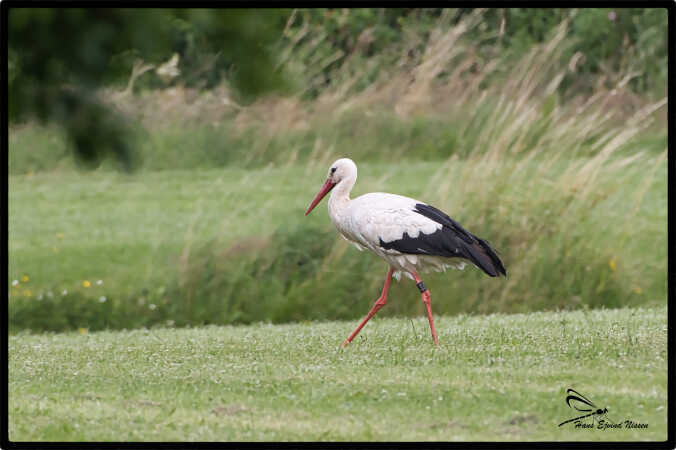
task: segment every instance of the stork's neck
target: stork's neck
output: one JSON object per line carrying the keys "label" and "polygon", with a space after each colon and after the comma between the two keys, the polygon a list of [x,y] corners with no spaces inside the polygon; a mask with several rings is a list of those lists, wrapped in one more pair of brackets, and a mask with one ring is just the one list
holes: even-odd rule
{"label": "stork's neck", "polygon": [[349,195],[356,181],[356,173],[354,176],[350,176],[343,179],[331,190],[329,201],[329,211],[330,215],[339,214],[349,204],[350,200]]}

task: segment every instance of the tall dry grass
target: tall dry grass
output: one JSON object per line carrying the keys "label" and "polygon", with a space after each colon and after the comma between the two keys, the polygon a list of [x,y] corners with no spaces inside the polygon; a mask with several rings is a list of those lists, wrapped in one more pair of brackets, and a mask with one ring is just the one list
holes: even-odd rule
{"label": "tall dry grass", "polygon": [[[666,293],[666,213],[654,215],[654,209],[666,208],[666,135],[664,126],[667,98],[652,102],[637,102],[626,81],[633,75],[618,76],[616,85],[604,88],[601,82],[593,95],[562,98],[558,88],[565,76],[574,76],[581,55],[576,54],[569,62],[560,60],[566,46],[567,23],[563,21],[550,41],[534,47],[513,67],[500,69],[502,73],[489,84],[483,83],[499,68],[500,60],[482,60],[471,44],[461,38],[480,21],[481,10],[452,27],[439,27],[431,32],[417,60],[411,62],[408,50],[390,73],[359,92],[350,90],[364,74],[353,70],[336,85],[324,91],[308,109],[308,121],[332,121],[344,114],[361,111],[365,117],[393,112],[404,122],[428,117],[444,121],[459,137],[452,156],[424,181],[423,199],[443,207],[489,238],[501,249],[510,273],[506,283],[482,284],[482,292],[464,301],[463,307],[483,312],[540,308],[571,308],[583,306],[615,306],[638,301],[647,293],[662,302]],[[342,149],[330,144],[323,158],[313,153],[308,163],[308,171],[323,170],[335,156],[359,154],[359,148]],[[387,159],[415,161],[417,143],[413,139],[398,147],[382,149]],[[315,281],[321,284],[323,271],[345,259],[345,245],[336,244]],[[458,292],[472,292],[467,283],[453,283]],[[376,275],[370,285],[375,289],[380,278]]]}

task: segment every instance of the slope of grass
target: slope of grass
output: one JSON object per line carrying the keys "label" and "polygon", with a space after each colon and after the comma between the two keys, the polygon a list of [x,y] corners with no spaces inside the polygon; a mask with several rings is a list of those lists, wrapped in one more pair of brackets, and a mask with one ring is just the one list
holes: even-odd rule
{"label": "slope of grass", "polygon": [[[127,440],[158,441],[343,440],[531,441],[666,440],[667,425],[667,324],[666,307],[505,315],[436,317],[441,346],[434,350],[425,318],[393,319],[375,317],[348,348],[342,351],[337,347],[357,322],[334,322],[171,329],[161,328],[114,332],[14,335],[9,339],[9,437],[15,441]],[[564,403],[568,387],[577,390],[608,411],[608,420],[649,424],[647,429],[576,429],[572,424],[557,426],[578,414]]]}
{"label": "slope of grass", "polygon": [[[326,167],[317,163],[306,166],[274,167],[250,171],[239,169],[155,172],[129,177],[111,172],[43,174],[11,178],[9,204],[9,278],[17,283],[8,291],[11,329],[124,328],[162,323],[189,324],[355,318],[378,293],[386,269],[382,261],[366,253],[360,253],[338,237],[322,206],[307,218],[302,213],[322,181]],[[591,184],[566,192],[577,179],[571,173],[578,163],[573,160],[544,171],[541,161],[508,159],[499,167],[483,159],[453,159],[444,164],[360,164],[361,176],[353,195],[371,191],[390,191],[419,198],[445,209],[471,231],[491,241],[501,253],[510,274],[506,280],[492,280],[473,269],[426,276],[439,312],[449,314],[464,312],[520,312],[545,309],[652,304],[663,304],[666,298],[666,169],[659,157],[642,158],[625,167],[601,169]],[[404,282],[392,290],[391,314],[421,313],[423,307],[410,299],[416,292],[411,283]]]}

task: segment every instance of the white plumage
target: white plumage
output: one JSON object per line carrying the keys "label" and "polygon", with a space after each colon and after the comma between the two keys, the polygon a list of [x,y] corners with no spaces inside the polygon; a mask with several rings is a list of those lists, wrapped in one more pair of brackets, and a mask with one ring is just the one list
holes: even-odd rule
{"label": "white plumage", "polygon": [[[390,242],[402,239],[405,232],[409,238],[416,239],[420,233],[431,234],[442,229],[442,225],[414,211],[415,205],[423,203],[414,199],[394,194],[384,193],[371,193],[349,200],[349,195],[336,185],[329,201],[329,215],[333,223],[344,238],[352,242],[359,248],[366,248],[386,261],[396,269],[393,274],[396,279],[400,278],[402,272],[413,280],[412,271],[426,272],[430,270],[441,271],[449,267],[464,268],[465,263],[438,256],[419,254],[407,254],[395,249],[385,249],[380,246],[380,240]],[[338,197],[343,195],[348,195],[347,201]],[[424,248],[418,250],[425,252]]]}
{"label": "white plumage", "polygon": [[375,312],[385,304],[391,276],[399,279],[402,273],[417,282],[425,303],[435,344],[437,340],[432,317],[429,292],[418,275],[418,271],[425,272],[430,270],[441,271],[449,267],[463,269],[467,260],[492,277],[506,275],[504,266],[488,242],[471,234],[445,213],[423,202],[399,195],[379,192],[366,194],[351,200],[349,194],[357,179],[357,168],[354,162],[346,157],[331,164],[326,181],[307,209],[306,215],[331,191],[328,207],[331,220],[342,236],[361,250],[366,248],[386,261],[390,267],[381,296],[365,319],[343,345],[349,343]]}

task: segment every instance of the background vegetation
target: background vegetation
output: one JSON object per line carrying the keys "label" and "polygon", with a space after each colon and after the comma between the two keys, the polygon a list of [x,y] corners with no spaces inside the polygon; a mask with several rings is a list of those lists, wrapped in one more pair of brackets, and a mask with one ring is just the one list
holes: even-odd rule
{"label": "background vegetation", "polygon": [[[265,13],[197,10],[114,10],[114,14],[12,8],[9,17],[10,140],[9,145],[9,303],[11,331],[122,328],[359,318],[377,296],[386,268],[382,262],[348,246],[336,233],[322,208],[306,218],[302,215],[333,159],[347,155],[358,163],[361,175],[354,192],[389,191],[419,198],[441,208],[499,249],[510,276],[505,280],[489,279],[474,269],[426,277],[436,312],[444,314],[508,312],[666,304],[667,279],[666,86],[667,16],[665,9],[533,9],[449,10],[426,9],[284,10]],[[423,313],[414,285],[403,281],[379,315],[411,315]],[[75,33],[61,52],[50,52],[57,40],[33,36],[63,26]]]}

